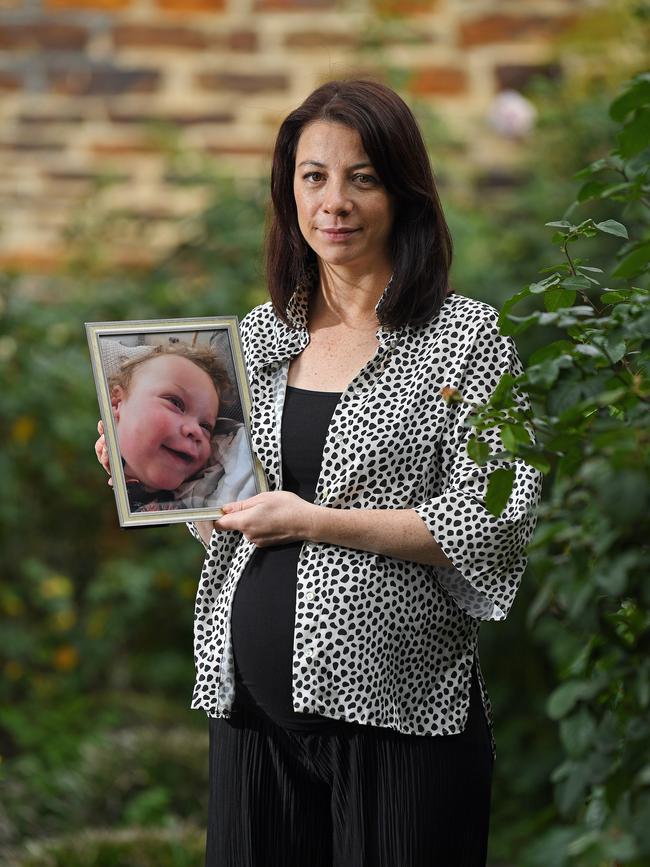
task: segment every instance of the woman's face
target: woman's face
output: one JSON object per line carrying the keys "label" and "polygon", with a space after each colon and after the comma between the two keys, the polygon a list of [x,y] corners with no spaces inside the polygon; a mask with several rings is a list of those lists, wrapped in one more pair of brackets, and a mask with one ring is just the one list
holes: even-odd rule
{"label": "woman's face", "polygon": [[164,354],[145,361],[134,369],[128,389],[114,388],[112,396],[112,407],[117,426],[120,451],[125,463],[125,476],[138,479],[149,490],[173,490],[205,466],[211,454],[211,440],[219,409],[219,398],[209,374],[185,357]]}
{"label": "woman's face", "polygon": [[304,128],[298,141],[294,174],[294,194],[299,225],[302,235],[321,261],[334,266],[346,266],[358,271],[368,271],[390,266],[389,239],[393,221],[393,202],[370,162],[357,131],[337,123],[316,120]]}

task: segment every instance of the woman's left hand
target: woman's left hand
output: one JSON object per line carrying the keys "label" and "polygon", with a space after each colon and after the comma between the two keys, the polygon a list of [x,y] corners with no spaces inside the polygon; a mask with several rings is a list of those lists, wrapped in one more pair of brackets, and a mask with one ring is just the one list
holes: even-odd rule
{"label": "woman's left hand", "polygon": [[257,546],[261,547],[308,539],[311,534],[318,507],[289,492],[283,491],[263,492],[248,499],[227,504],[223,508],[224,516],[213,523],[217,531],[238,531]]}

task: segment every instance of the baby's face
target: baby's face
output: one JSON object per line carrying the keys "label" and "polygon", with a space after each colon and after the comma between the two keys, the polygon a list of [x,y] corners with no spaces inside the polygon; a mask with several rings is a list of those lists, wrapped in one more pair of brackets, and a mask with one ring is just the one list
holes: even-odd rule
{"label": "baby's face", "polygon": [[219,399],[214,384],[207,373],[187,358],[171,355],[161,355],[148,360],[136,367],[126,393],[119,387],[114,390],[112,397],[113,411],[118,431],[120,452],[125,462],[125,476],[138,479],[149,490],[172,490],[205,466],[210,455],[212,434],[219,411]]}

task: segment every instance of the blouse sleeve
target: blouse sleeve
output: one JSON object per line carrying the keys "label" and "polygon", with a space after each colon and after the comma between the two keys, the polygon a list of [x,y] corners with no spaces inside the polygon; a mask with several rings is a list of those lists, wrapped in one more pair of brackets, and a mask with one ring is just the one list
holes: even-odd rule
{"label": "blouse sleeve", "polygon": [[202,544],[206,551],[210,551],[210,546],[205,542],[203,538],[200,534],[194,522],[186,522],[186,525],[192,535]]}
{"label": "blouse sleeve", "polygon": [[[512,338],[500,335],[496,321],[488,321],[478,329],[458,382],[448,384],[458,388],[465,402],[451,404],[448,424],[441,443],[441,454],[447,482],[441,494],[419,505],[415,508],[454,567],[436,567],[437,578],[464,611],[481,620],[503,620],[509,611],[526,565],[525,550],[533,533],[536,521],[535,511],[541,490],[541,474],[521,460],[493,462],[481,467],[467,455],[467,442],[473,431],[463,423],[473,411],[472,405],[485,403],[494,391],[503,373],[509,372],[516,376],[522,369]],[[512,493],[500,517],[493,516],[484,505],[489,474],[498,466],[515,468],[515,476]],[[481,432],[480,437],[489,444],[493,453],[503,450],[498,427]],[[520,392],[516,397],[520,407],[527,407],[527,397]]]}

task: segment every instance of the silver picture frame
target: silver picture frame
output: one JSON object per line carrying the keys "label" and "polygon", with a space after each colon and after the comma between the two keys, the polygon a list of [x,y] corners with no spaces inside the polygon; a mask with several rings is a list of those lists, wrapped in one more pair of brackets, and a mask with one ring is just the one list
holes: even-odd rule
{"label": "silver picture frame", "polygon": [[222,505],[269,490],[261,466],[253,451],[250,430],[251,399],[237,316],[210,317],[85,323],[99,408],[108,452],[119,523],[123,527],[166,524],[219,518]]}

